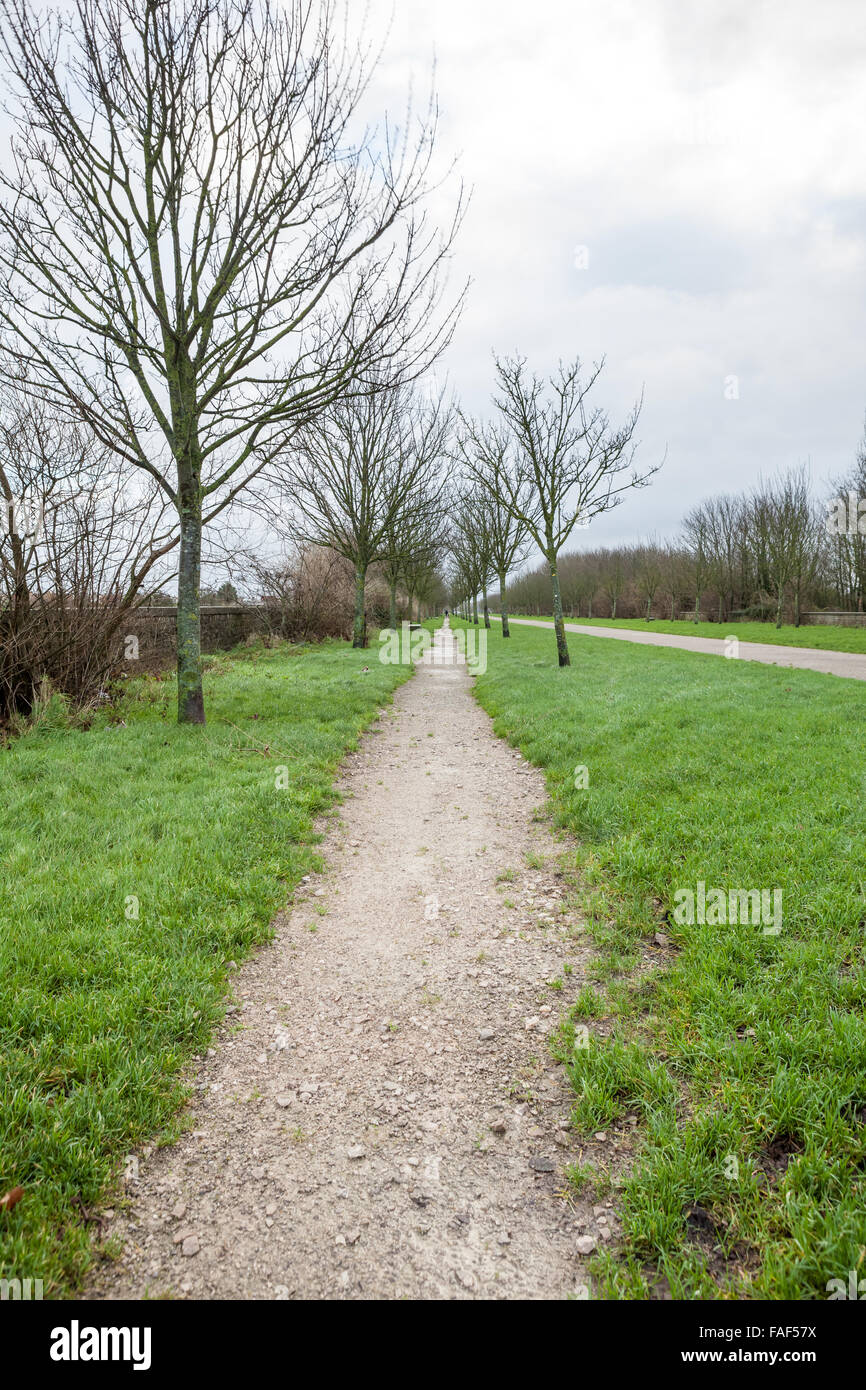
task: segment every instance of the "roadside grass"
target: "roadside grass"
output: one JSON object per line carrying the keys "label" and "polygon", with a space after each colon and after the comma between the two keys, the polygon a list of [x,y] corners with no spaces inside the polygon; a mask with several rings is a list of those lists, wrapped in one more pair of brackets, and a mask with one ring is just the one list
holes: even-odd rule
{"label": "roadside grass", "polygon": [[[86,1215],[117,1174],[127,1151],[172,1123],[184,1093],[180,1068],[203,1047],[225,1008],[227,967],[269,936],[269,921],[317,861],[314,818],[334,804],[333,775],[343,755],[410,671],[335,642],[313,647],[253,648],[209,659],[205,687],[209,721],[204,729],[175,725],[176,684],[172,678],[133,680],[120,705],[99,715],[88,732],[56,726],[49,720],[0,751],[3,815],[0,832],[0,1195],[20,1184],[25,1196],[12,1210],[0,1213],[0,1277],[42,1278],[46,1297],[62,1295],[75,1286],[90,1260]],[[285,790],[275,785],[279,767],[288,768]]]}
{"label": "roadside grass", "polygon": [[[740,641],[767,644],[866,654],[866,628],[843,627],[817,624],[800,626],[784,625],[778,630],[773,623],[731,621],[727,623],[703,622],[633,619],[605,619],[571,618],[566,616],[565,623],[581,626],[607,627],[706,638],[723,639],[730,635],[736,636]],[[553,616],[543,615],[530,620],[553,624]],[[525,615],[513,614],[513,619],[518,620]]]}
{"label": "roadside grass", "polygon": [[[574,1123],[584,1138],[601,1129],[628,1135],[625,1115],[639,1116],[637,1157],[629,1174],[610,1163],[606,1174],[619,1186],[625,1248],[596,1262],[599,1287],[607,1297],[647,1298],[659,1283],[677,1299],[731,1297],[823,1299],[830,1280],[866,1275],[866,885],[866,749],[863,744],[864,695],[861,683],[744,662],[710,662],[689,652],[584,639],[572,649],[573,666],[559,671],[548,632],[516,626],[509,641],[490,634],[487,672],[476,679],[475,692],[499,733],[546,771],[555,822],[577,840],[564,854],[600,955],[596,974],[555,1044],[575,1087]],[[677,889],[695,889],[700,881],[710,887],[783,890],[781,934],[766,935],[761,925],[679,925],[672,917]],[[588,768],[589,787],[575,788],[576,766]],[[588,1028],[589,1047],[575,1046],[578,1026]]]}

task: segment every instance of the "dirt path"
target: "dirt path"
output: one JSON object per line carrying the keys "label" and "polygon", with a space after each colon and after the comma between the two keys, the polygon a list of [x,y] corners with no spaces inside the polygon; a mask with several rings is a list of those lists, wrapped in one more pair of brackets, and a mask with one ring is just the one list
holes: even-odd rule
{"label": "dirt path", "polygon": [[[866,681],[866,655],[809,648],[796,648],[779,645],[738,641],[737,659],[819,672]],[[566,632],[590,636],[611,638],[635,643],[679,648],[706,654],[729,655],[726,639],[690,637],[659,632],[604,628],[583,624],[565,623]],[[509,617],[509,623],[551,628],[553,622]],[[730,636],[736,636],[736,624],[730,628]]]}
{"label": "dirt path", "polygon": [[[565,1198],[564,1165],[577,1157],[568,1128],[571,1095],[562,1068],[553,1063],[545,1036],[584,981],[582,938],[568,934],[575,920],[561,913],[564,888],[556,873],[557,843],[532,813],[544,800],[543,777],[493,735],[489,720],[473,700],[466,668],[452,664],[453,638],[436,634],[448,663],[421,666],[345,766],[341,815],[330,821],[324,848],[328,868],[277,922],[277,938],[236,974],[239,1005],[197,1073],[191,1130],[176,1145],[141,1155],[128,1209],[109,1218],[105,1235],[125,1238],[121,1259],[101,1265],[85,1297],[120,1298],[167,1293],[194,1298],[540,1298],[573,1295],[586,1280],[579,1251],[616,1236],[612,1208]],[[529,851],[548,860],[541,870],[526,866]]]}

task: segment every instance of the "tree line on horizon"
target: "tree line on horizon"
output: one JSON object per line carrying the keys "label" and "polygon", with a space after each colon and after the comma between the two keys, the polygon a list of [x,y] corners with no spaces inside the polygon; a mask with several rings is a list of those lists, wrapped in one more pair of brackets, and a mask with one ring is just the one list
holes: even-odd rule
{"label": "tree line on horizon", "polygon": [[[864,611],[866,592],[866,440],[848,474],[836,480],[826,495],[816,495],[804,466],[794,467],[739,494],[719,494],[688,510],[678,536],[668,541],[652,538],[631,544],[572,550],[559,558],[558,573],[564,606],[572,617],[689,619],[728,622],[739,619],[781,623],[786,616],[797,627],[808,610]],[[547,561],[541,561],[508,583],[509,607],[513,613],[540,614],[550,612],[550,579]],[[491,600],[498,607],[498,593]]]}

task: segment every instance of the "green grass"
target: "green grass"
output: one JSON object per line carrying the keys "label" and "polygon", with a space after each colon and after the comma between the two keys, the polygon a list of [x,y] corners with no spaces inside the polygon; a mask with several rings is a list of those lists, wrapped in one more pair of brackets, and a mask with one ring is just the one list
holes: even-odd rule
{"label": "green grass", "polygon": [[[731,622],[727,623],[656,620],[630,619],[623,620],[570,618],[566,616],[566,624],[612,628],[706,638],[723,639],[729,635],[736,635],[740,641],[767,644],[866,654],[866,628],[843,627],[824,625],[805,625],[798,628],[791,625],[784,625],[778,630],[773,623],[747,622]],[[552,616],[543,616],[532,621],[554,622]],[[523,615],[513,615],[516,620]]]}
{"label": "green grass", "polygon": [[[41,1279],[48,1297],[68,1292],[88,1265],[90,1241],[79,1209],[97,1201],[131,1147],[167,1126],[182,1099],[179,1071],[191,1054],[202,1050],[225,1005],[227,965],[268,937],[268,923],[316,860],[314,818],[333,804],[332,776],[341,758],[408,670],[379,663],[375,655],[332,642],[319,647],[251,651],[210,661],[206,682],[207,728],[176,727],[174,680],[134,681],[121,706],[100,715],[89,732],[44,724],[0,752],[3,799],[0,854],[0,1194],[20,1184],[26,1195],[10,1213],[0,1213],[0,1275]],[[288,788],[275,786],[280,766],[288,768]]]}
{"label": "green grass", "polygon": [[[620,1187],[625,1251],[600,1258],[596,1271],[607,1296],[641,1298],[664,1277],[675,1297],[827,1298],[827,1281],[866,1270],[866,973],[863,960],[866,919],[866,748],[862,739],[866,696],[861,683],[749,663],[711,662],[688,652],[585,639],[572,643],[572,667],[558,670],[550,633],[516,626],[509,642],[491,633],[488,669],[474,688],[496,729],[546,771],[556,823],[577,840],[566,852],[599,953],[598,969],[556,1044],[575,1084],[575,1124],[584,1137],[638,1114],[639,1157]],[[760,925],[680,925],[670,917],[677,891],[701,882],[709,886],[783,890],[783,923],[779,936],[765,935]],[[576,765],[588,767],[589,787],[575,790]],[[589,1028],[590,1046],[574,1048],[577,1025]],[[649,943],[659,929],[672,941],[662,953]]]}

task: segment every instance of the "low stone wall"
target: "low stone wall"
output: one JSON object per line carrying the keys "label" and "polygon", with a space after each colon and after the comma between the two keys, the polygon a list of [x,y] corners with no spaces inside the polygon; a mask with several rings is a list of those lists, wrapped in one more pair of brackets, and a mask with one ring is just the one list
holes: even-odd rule
{"label": "low stone wall", "polygon": [[803,612],[801,619],[802,624],[831,625],[853,627],[866,627],[866,613],[843,611]]}
{"label": "low stone wall", "polygon": [[[123,638],[126,653],[134,650],[134,644],[127,642],[130,637],[137,639],[137,656],[125,662],[126,669],[131,670],[142,663],[147,667],[172,664],[176,658],[176,629],[177,609],[173,607],[148,607],[135,610],[124,624]],[[203,653],[210,653],[220,650],[227,650],[245,641],[252,634],[267,631],[266,610],[260,606],[227,605],[200,608]]]}

